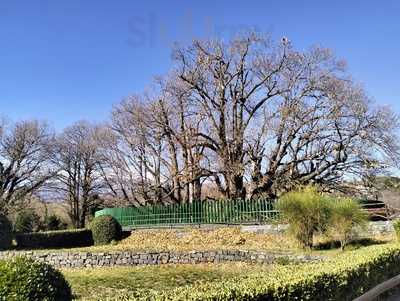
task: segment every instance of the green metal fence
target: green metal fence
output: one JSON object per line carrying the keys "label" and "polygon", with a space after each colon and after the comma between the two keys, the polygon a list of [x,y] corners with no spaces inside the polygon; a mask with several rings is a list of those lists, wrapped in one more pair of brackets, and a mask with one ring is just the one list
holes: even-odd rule
{"label": "green metal fence", "polygon": [[121,208],[106,208],[95,213],[95,216],[107,215],[111,215],[118,220],[123,227],[141,227],[184,224],[234,224],[257,223],[265,223],[278,218],[278,212],[274,207],[274,200],[259,199],[257,200],[235,200],[205,201],[198,201],[191,203],[162,206],[153,206]]}

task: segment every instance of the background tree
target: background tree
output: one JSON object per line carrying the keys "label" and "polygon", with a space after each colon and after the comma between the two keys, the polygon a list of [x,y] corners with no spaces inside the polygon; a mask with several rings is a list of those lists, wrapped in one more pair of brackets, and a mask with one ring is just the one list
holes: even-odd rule
{"label": "background tree", "polygon": [[61,220],[61,218],[54,214],[49,215],[45,216],[43,223],[44,228],[48,231],[62,230],[67,228],[67,224]]}
{"label": "background tree", "polygon": [[54,175],[54,171],[48,166],[50,155],[50,145],[53,140],[53,134],[45,123],[33,120],[34,121],[22,121],[12,124],[8,124],[4,121],[0,126],[0,212],[7,214],[18,209],[20,205],[27,201],[32,194],[36,192]]}
{"label": "background tree", "polygon": [[103,174],[107,184],[114,197],[134,206],[140,206],[149,203],[153,203],[162,202],[163,197],[162,182],[162,171],[164,162],[162,157],[165,146],[162,134],[159,129],[153,122],[152,114],[154,114],[153,108],[151,103],[147,103],[144,99],[138,96],[134,96],[125,100],[115,107],[112,113],[112,122],[110,126],[109,139],[103,141],[103,156],[105,164]]}
{"label": "background tree", "polygon": [[107,166],[104,175],[111,190],[117,198],[135,206],[139,206],[148,203],[175,203],[190,202],[201,198],[202,182],[209,174],[209,169],[205,168],[205,147],[201,144],[201,140],[197,135],[199,123],[195,113],[190,113],[185,92],[167,82],[159,82],[156,96],[147,95],[130,97],[114,108],[108,145],[104,145],[104,160]]}
{"label": "background tree", "polygon": [[103,130],[101,126],[93,125],[85,121],[81,121],[65,129],[57,138],[53,150],[53,155],[52,162],[59,172],[52,183],[52,186],[59,195],[61,199],[68,203],[69,207],[68,213],[75,228],[81,228],[85,227],[86,219],[91,207],[100,202],[100,196],[104,187],[100,170],[101,158],[99,141],[103,134]]}
{"label": "background tree", "polygon": [[25,233],[36,232],[43,229],[44,228],[40,217],[34,210],[30,209],[24,209],[20,211],[19,211],[16,217],[16,219],[14,225],[14,231],[20,233]]}

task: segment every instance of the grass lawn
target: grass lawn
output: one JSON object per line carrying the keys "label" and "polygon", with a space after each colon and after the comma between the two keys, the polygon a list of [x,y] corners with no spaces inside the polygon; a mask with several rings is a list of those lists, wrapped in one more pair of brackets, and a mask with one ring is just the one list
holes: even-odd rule
{"label": "grass lawn", "polygon": [[157,266],[127,267],[104,268],[82,269],[63,269],[62,272],[71,285],[74,293],[78,300],[105,300],[114,298],[122,294],[132,292],[136,290],[152,290],[163,291],[186,285],[217,281],[230,278],[245,277],[257,273],[267,272],[272,270],[274,266],[258,265],[254,265],[242,263],[227,263],[224,264],[173,265]]}

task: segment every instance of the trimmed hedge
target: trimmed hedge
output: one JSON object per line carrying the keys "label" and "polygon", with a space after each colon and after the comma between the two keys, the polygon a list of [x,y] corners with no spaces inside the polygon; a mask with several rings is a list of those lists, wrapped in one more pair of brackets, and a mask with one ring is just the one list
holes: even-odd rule
{"label": "trimmed hedge", "polygon": [[53,248],[64,248],[81,247],[92,246],[93,242],[92,231],[85,229],[80,229],[76,230],[69,230],[53,231],[30,233],[26,233],[16,234],[17,248],[28,249]]}
{"label": "trimmed hedge", "polygon": [[379,284],[395,276],[400,274],[400,246],[395,244],[366,247],[360,250],[347,252],[342,254],[335,258],[325,262],[284,266],[278,265],[268,273],[260,275],[253,275],[249,277],[202,284],[178,288],[171,291],[159,292],[138,291],[133,294],[121,296],[120,300],[242,300],[263,300],[270,301],[275,300],[279,301],[300,300],[316,301],[325,300],[335,300],[339,301],[352,300]]}
{"label": "trimmed hedge", "polygon": [[93,238],[95,245],[100,245],[109,244],[110,242],[120,240],[122,237],[122,227],[116,219],[110,215],[97,216],[90,224],[90,229],[92,232]]}
{"label": "trimmed hedge", "polygon": [[63,275],[48,264],[36,262],[34,260],[23,257],[19,257],[8,261],[0,260],[0,300],[15,301],[40,301],[44,300],[51,301],[68,301],[72,300],[71,288]]}
{"label": "trimmed hedge", "polygon": [[12,243],[12,225],[8,218],[4,215],[0,213],[0,250],[4,250],[10,248]]}

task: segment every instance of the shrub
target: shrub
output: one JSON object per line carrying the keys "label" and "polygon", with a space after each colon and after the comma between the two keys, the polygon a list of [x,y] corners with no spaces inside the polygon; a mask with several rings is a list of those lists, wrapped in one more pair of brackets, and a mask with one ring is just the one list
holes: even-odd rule
{"label": "shrub", "polygon": [[84,247],[93,245],[93,240],[91,231],[86,229],[80,229],[76,230],[71,230],[53,231],[30,233],[20,234],[16,234],[17,247],[26,249],[47,248],[61,248],[80,247]]}
{"label": "shrub", "polygon": [[343,250],[345,246],[349,243],[354,233],[354,229],[357,227],[361,228],[365,228],[367,220],[367,216],[361,207],[359,203],[352,199],[347,198],[345,199],[340,198],[335,200],[331,204],[331,214],[329,222],[330,230],[333,237],[339,240],[341,249]]}
{"label": "shrub", "polygon": [[90,228],[92,232],[95,245],[99,245],[108,244],[113,241],[120,240],[122,236],[122,230],[121,226],[116,219],[109,215],[105,215],[94,218],[90,225]]}
{"label": "shrub", "polygon": [[341,301],[351,301],[377,285],[399,274],[400,270],[400,250],[398,244],[366,247],[360,250],[346,252],[330,260],[318,263],[312,263],[297,265],[277,265],[270,273],[251,275],[245,278],[219,281],[181,287],[176,289],[164,291],[138,291],[121,296],[121,300],[190,300],[194,301],[207,300],[231,300],[242,301],[271,300],[280,301],[299,300],[318,301],[322,300]]}
{"label": "shrub", "polygon": [[9,249],[12,243],[12,227],[11,223],[8,218],[4,215],[0,213],[0,250]]}
{"label": "shrub", "polygon": [[52,215],[46,216],[44,220],[44,226],[47,231],[53,231],[66,229],[66,224],[57,216],[53,214]]}
{"label": "shrub", "polygon": [[15,301],[40,301],[44,300],[51,301],[67,301],[72,300],[71,289],[68,283],[62,274],[49,265],[44,263],[40,263],[23,257],[19,257],[12,260],[6,261],[0,261],[0,300]]}
{"label": "shrub", "polygon": [[330,215],[330,200],[317,191],[316,187],[307,187],[287,193],[280,198],[277,204],[277,207],[289,224],[289,230],[301,244],[304,247],[312,247],[314,234],[318,231],[322,232],[326,231]]}
{"label": "shrub", "polygon": [[38,215],[31,209],[26,209],[28,210],[23,210],[19,212],[17,216],[15,221],[14,228],[15,232],[20,233],[27,233],[34,232],[38,231],[41,227],[41,223],[39,215]]}

